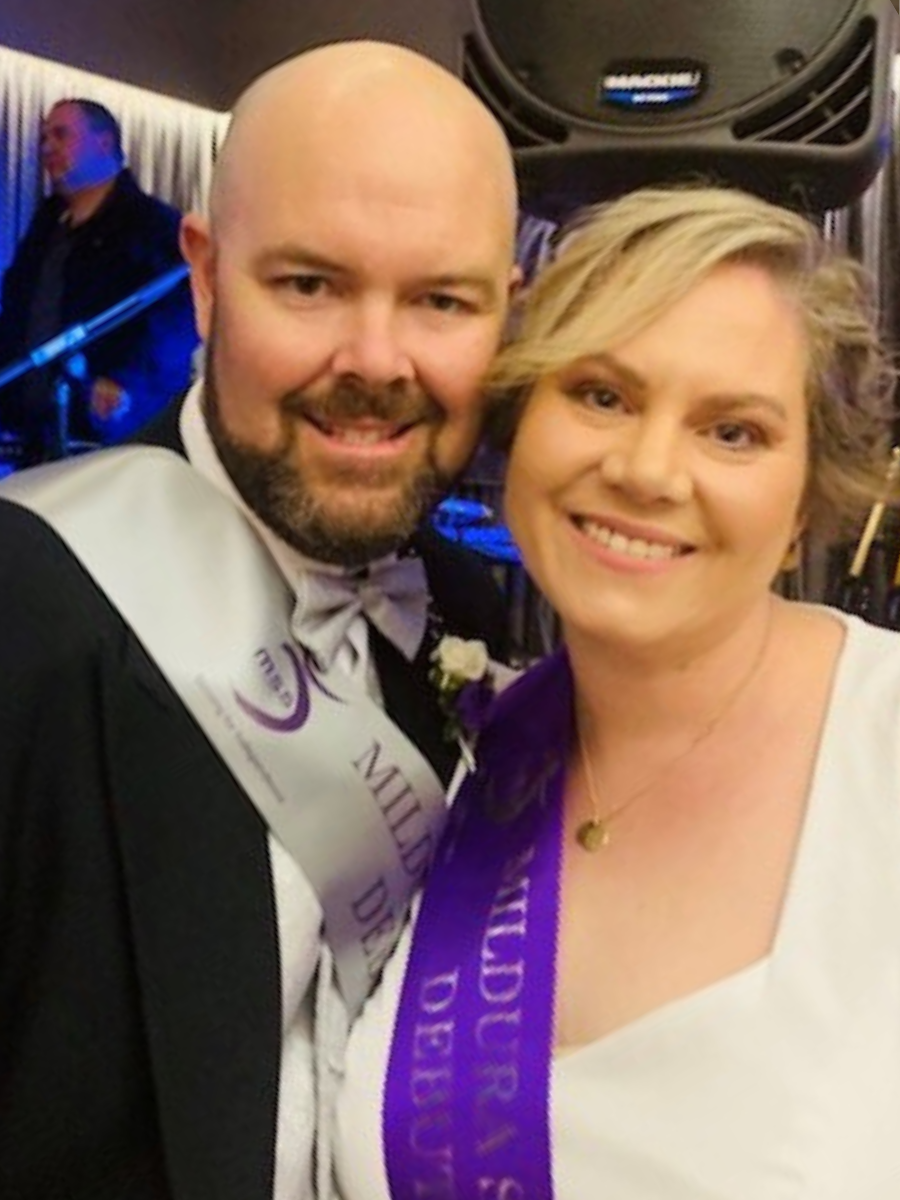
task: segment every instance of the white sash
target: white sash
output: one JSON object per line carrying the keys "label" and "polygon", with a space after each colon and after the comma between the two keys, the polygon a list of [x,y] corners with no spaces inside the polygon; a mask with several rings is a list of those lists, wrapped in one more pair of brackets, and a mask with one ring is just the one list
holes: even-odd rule
{"label": "white sash", "polygon": [[334,669],[322,678],[289,632],[294,598],[265,548],[237,508],[175,453],[156,448],[138,447],[103,451],[82,459],[35,469],[2,482],[0,496],[37,512],[57,531],[128,623],[275,835],[308,876],[323,906],[325,936],[334,952],[339,985],[352,1015],[359,1008],[400,932],[409,898],[429,864],[446,809],[441,783],[426,760],[378,706]]}

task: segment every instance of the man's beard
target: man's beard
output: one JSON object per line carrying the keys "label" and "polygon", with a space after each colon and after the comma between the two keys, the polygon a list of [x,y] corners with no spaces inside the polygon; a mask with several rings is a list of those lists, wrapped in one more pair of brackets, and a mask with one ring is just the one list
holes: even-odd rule
{"label": "man's beard", "polygon": [[[300,391],[288,393],[281,399],[283,437],[273,451],[262,451],[233,437],[223,424],[215,377],[214,349],[211,343],[207,352],[203,407],[209,433],[222,464],[245,503],[276,534],[305,556],[320,562],[356,567],[381,557],[402,546],[454,480],[435,463],[431,440],[425,460],[402,481],[392,485],[393,498],[379,497],[378,478],[380,472],[388,484],[399,468],[373,464],[360,488],[360,504],[344,512],[330,511],[326,495],[333,485],[341,485],[341,471],[333,465],[320,499],[293,457],[294,425],[308,413],[323,424],[366,418],[391,421],[399,426],[421,421],[435,429],[445,417],[432,397],[407,387],[375,389],[351,380],[337,384],[327,395],[313,399]],[[349,469],[343,482],[344,490],[351,491],[358,472]],[[362,503],[365,490],[373,490],[372,503]]]}

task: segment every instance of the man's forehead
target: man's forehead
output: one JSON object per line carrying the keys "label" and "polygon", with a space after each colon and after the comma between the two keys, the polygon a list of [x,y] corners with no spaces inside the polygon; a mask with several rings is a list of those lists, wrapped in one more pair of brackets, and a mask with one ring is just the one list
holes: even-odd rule
{"label": "man's forehead", "polygon": [[446,150],[442,153],[432,144],[398,146],[377,135],[367,143],[318,144],[304,145],[302,154],[293,146],[266,154],[261,148],[252,169],[243,171],[234,180],[242,206],[256,207],[290,227],[296,220],[325,217],[336,224],[359,222],[364,228],[383,215],[386,220],[393,214],[398,222],[426,220],[435,228],[443,224],[455,226],[461,219],[477,225],[487,219],[505,218],[510,205],[501,175],[482,159]]}
{"label": "man's forehead", "polygon": [[503,191],[485,175],[442,179],[439,168],[413,179],[409,163],[394,164],[390,170],[382,158],[377,175],[359,170],[359,161],[331,165],[337,169],[309,170],[309,163],[297,164],[277,158],[268,174],[255,173],[256,186],[250,186],[249,176],[242,176],[218,228],[226,255],[254,263],[257,270],[270,270],[278,259],[278,266],[321,266],[357,280],[389,280],[399,288],[456,279],[475,283],[477,290],[496,291],[496,277],[512,257],[513,217]]}
{"label": "man's forehead", "polygon": [[71,128],[84,122],[84,114],[78,105],[70,103],[64,103],[53,107],[44,117],[42,123],[42,128],[46,130]]}
{"label": "man's forehead", "polygon": [[499,198],[489,190],[480,193],[477,185],[465,192],[452,189],[393,193],[361,188],[331,190],[314,184],[307,189],[271,193],[268,198],[258,191],[233,210],[228,234],[256,247],[286,251],[285,257],[302,257],[376,265],[388,260],[396,267],[405,261],[416,271],[437,275],[456,273],[460,262],[481,264],[492,259],[511,235],[511,223]]}

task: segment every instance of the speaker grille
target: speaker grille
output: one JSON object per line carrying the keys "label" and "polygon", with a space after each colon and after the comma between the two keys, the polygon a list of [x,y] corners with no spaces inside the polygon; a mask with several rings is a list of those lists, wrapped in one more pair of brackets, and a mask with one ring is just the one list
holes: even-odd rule
{"label": "speaker grille", "polygon": [[876,24],[870,18],[860,23],[856,33],[842,52],[838,53],[821,71],[788,97],[733,125],[733,134],[737,140],[798,145],[845,146],[853,144],[865,135],[871,118],[876,56]]}
{"label": "speaker grille", "polygon": [[565,143],[570,134],[565,125],[538,111],[509,89],[488,59],[474,36],[470,34],[464,38],[463,80],[487,105],[502,125],[513,149],[521,149]]}

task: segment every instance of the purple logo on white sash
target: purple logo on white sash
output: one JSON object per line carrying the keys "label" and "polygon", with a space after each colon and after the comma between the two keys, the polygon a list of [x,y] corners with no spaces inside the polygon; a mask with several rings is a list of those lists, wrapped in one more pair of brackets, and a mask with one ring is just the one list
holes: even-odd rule
{"label": "purple logo on white sash", "polygon": [[[241,710],[257,724],[273,733],[292,733],[302,728],[309,719],[311,707],[311,688],[315,688],[327,697],[340,703],[345,703],[325,687],[316,674],[309,655],[302,658],[293,644],[284,641],[276,652],[262,647],[255,652],[253,660],[261,675],[262,684],[275,711],[267,711],[235,690],[234,697]],[[286,662],[286,666],[280,666],[279,659]]]}

